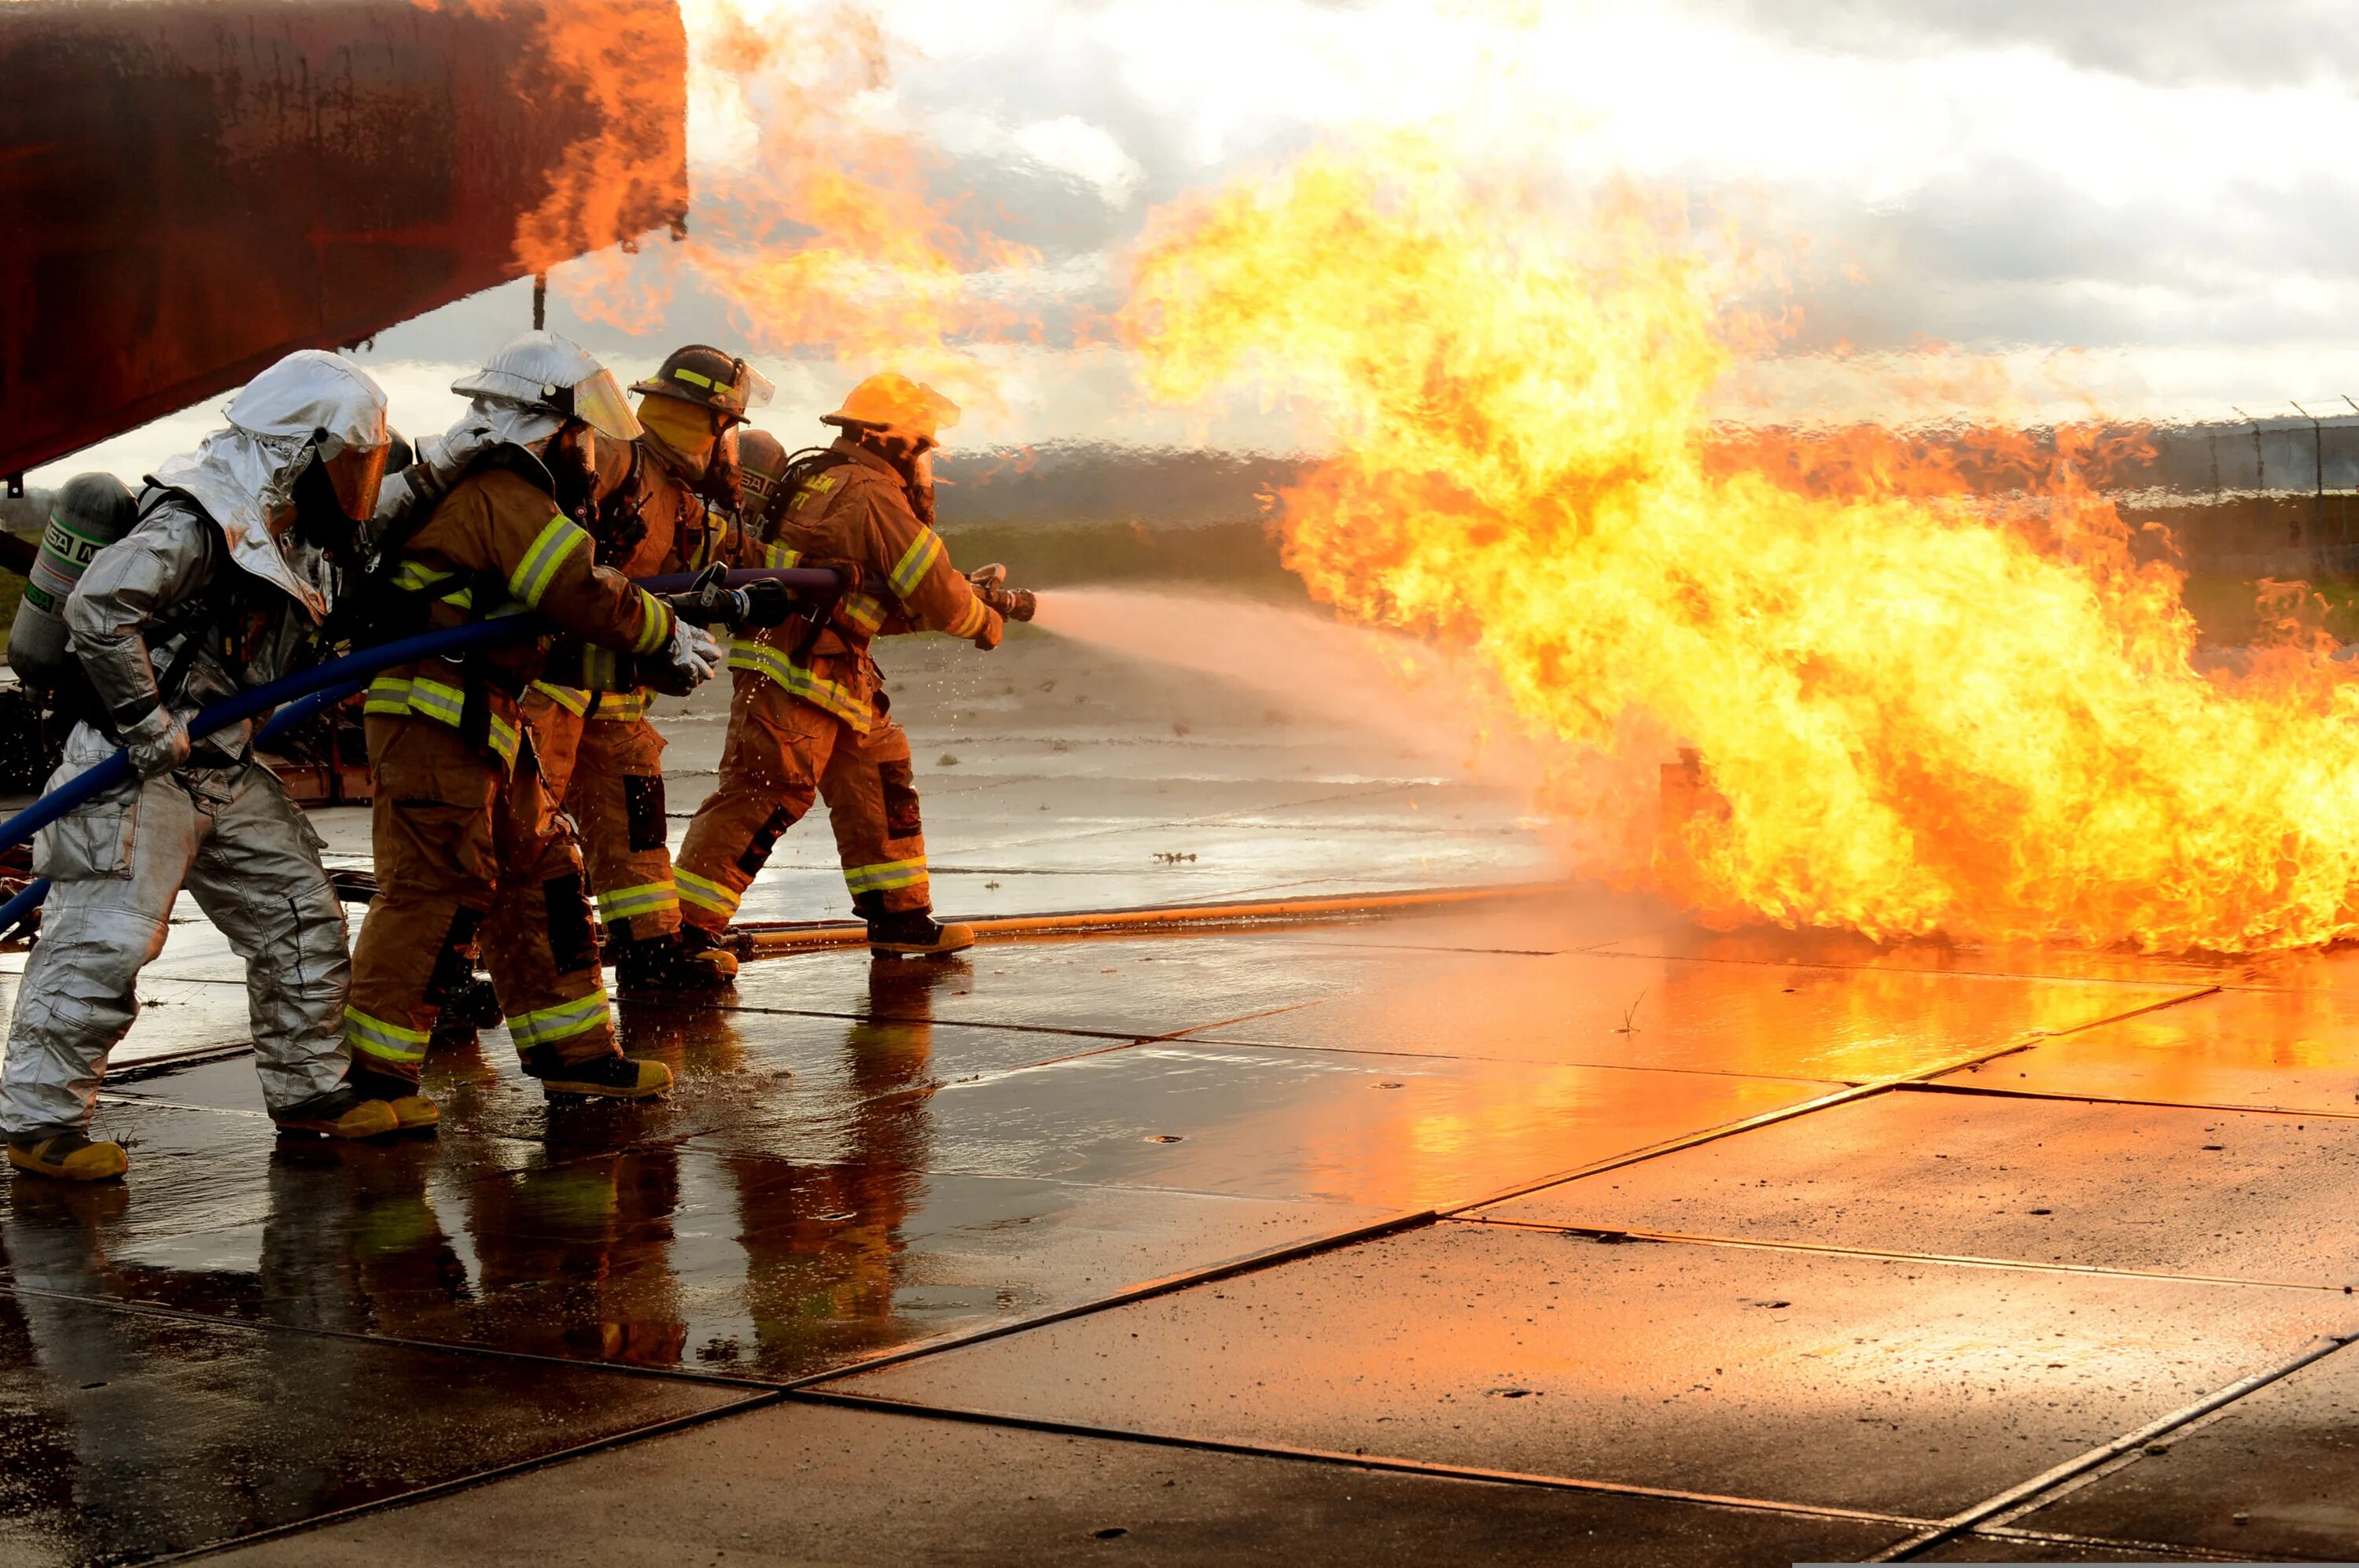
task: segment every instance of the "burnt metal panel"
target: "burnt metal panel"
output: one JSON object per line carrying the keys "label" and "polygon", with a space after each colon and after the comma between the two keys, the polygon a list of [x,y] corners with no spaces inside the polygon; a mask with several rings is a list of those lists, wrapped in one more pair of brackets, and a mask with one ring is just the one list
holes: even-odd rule
{"label": "burnt metal panel", "polygon": [[266,0],[163,0],[106,4],[19,0],[0,11],[0,206],[11,240],[0,249],[0,473],[16,473],[233,387],[288,350],[356,343],[399,321],[585,251],[686,222],[685,36],[674,0],[349,0],[310,5]]}

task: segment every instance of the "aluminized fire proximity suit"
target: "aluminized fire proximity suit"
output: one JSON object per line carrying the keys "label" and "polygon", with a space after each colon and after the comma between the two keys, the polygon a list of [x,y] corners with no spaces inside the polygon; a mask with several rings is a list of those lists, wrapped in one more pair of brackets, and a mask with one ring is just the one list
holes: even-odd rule
{"label": "aluminized fire proximity suit", "polygon": [[945,545],[912,507],[908,483],[895,465],[847,435],[832,444],[838,462],[801,481],[766,564],[846,562],[859,567],[863,582],[813,636],[799,620],[734,639],[728,661],[735,674],[731,721],[717,788],[692,820],[674,870],[687,923],[712,936],[723,931],[779,837],[807,812],[823,787],[829,795],[849,883],[861,911],[916,913],[930,905],[906,735],[887,716],[868,646],[880,630],[934,630],[992,646],[998,640],[1002,620],[952,566]]}
{"label": "aluminized fire proximity suit", "polygon": [[[343,453],[381,455],[387,441],[384,394],[356,365],[308,350],[261,374],[228,405],[229,428],[208,437],[197,452],[166,462],[143,495],[138,525],[94,557],[65,608],[72,642],[103,711],[72,730],[52,789],[129,743],[143,774],[55,822],[36,839],[35,869],[53,882],[10,1029],[0,1109],[13,1148],[34,1131],[85,1126],[107,1057],[136,1018],[136,976],[162,949],[176,896],[185,885],[246,964],[249,1007],[260,1083],[270,1112],[279,1117],[338,1091],[347,1073],[342,1023],[349,975],[344,919],[320,857],[320,842],[271,773],[250,756],[251,724],[217,732],[190,748],[184,724],[200,709],[309,665],[332,575],[321,552],[289,534],[301,505],[318,504],[304,474]],[[382,1132],[397,1125],[381,1102],[373,1105]]]}

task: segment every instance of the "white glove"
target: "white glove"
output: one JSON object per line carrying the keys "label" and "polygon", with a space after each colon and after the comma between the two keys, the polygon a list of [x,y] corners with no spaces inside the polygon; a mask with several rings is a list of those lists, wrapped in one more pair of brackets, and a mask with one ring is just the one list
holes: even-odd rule
{"label": "white glove", "polygon": [[723,658],[721,644],[704,628],[679,619],[667,651],[671,664],[691,689],[711,679],[723,667]]}
{"label": "white glove", "polygon": [[184,721],[160,705],[138,722],[121,732],[133,766],[142,779],[152,778],[184,765],[190,755],[191,744]]}

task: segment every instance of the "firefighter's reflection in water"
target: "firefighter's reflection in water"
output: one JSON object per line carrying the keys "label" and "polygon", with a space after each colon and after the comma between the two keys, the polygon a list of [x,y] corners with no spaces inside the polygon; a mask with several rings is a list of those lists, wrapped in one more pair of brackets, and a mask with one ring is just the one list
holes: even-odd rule
{"label": "firefighter's reflection in water", "polygon": [[[238,1230],[180,1237],[138,1218],[139,1196],[116,1184],[85,1187],[16,1181],[0,1210],[0,1236],[16,1288],[0,1295],[0,1367],[38,1368],[3,1423],[10,1480],[0,1487],[14,1524],[64,1547],[55,1555],[85,1561],[124,1561],[375,1498],[409,1485],[415,1456],[360,1434],[351,1401],[388,1370],[386,1353],[345,1334],[265,1335],[106,1306],[109,1301],[183,1309],[231,1324],[265,1321],[330,1329],[403,1333],[411,1302],[451,1300],[448,1287],[418,1292],[392,1276],[449,1266],[450,1250],[430,1225],[415,1228],[397,1248],[344,1247],[354,1216],[385,1205],[388,1193],[415,1192],[416,1149],[352,1144],[291,1146],[272,1160],[272,1212],[265,1224],[258,1266],[234,1258],[243,1239]],[[198,1260],[210,1247],[221,1249],[219,1262]]]}
{"label": "firefighter's reflection in water", "polygon": [[746,1257],[746,1305],[755,1328],[754,1368],[766,1375],[792,1375],[907,1336],[896,1312],[896,1288],[902,1283],[905,1221],[921,1200],[929,1151],[934,1004],[939,987],[971,982],[965,960],[918,964],[886,957],[870,961],[867,1018],[846,1027],[843,1105],[819,1157],[804,1161],[747,1151],[730,1154],[725,1162],[737,1187],[741,1242]]}

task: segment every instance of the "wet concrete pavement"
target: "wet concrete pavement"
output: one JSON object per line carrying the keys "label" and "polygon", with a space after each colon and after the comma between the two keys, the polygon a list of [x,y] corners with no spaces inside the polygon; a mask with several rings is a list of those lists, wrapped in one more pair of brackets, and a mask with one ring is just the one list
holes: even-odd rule
{"label": "wet concrete pavement", "polygon": [[[550,1111],[497,1030],[429,1062],[441,1133],[370,1148],[272,1139],[245,1051],[237,968],[201,921],[177,927],[98,1123],[132,1150],[127,1184],[84,1192],[15,1181],[0,1211],[0,1559],[113,1562],[207,1548],[283,1562],[1495,1561],[1775,1563],[1896,1554],[1953,1562],[2350,1555],[2358,1546],[2356,1333],[2359,972],[2335,957],[2258,964],[1693,931],[1642,900],[1577,887],[1562,895],[1328,926],[994,943],[939,965],[824,952],[752,964],[731,1003],[625,1007],[626,1043],[673,1065],[679,1088],[659,1105]],[[1367,757],[1310,771],[1251,726],[1142,724],[1056,750],[1057,729],[978,743],[940,691],[919,758],[945,908],[1004,910],[1534,877],[1554,866],[1515,800]],[[829,840],[799,829],[770,914],[838,913]],[[697,734],[682,726],[672,806],[693,805]],[[327,812],[331,841],[356,856],[362,814]],[[932,788],[928,757],[954,753],[959,789]]]}

